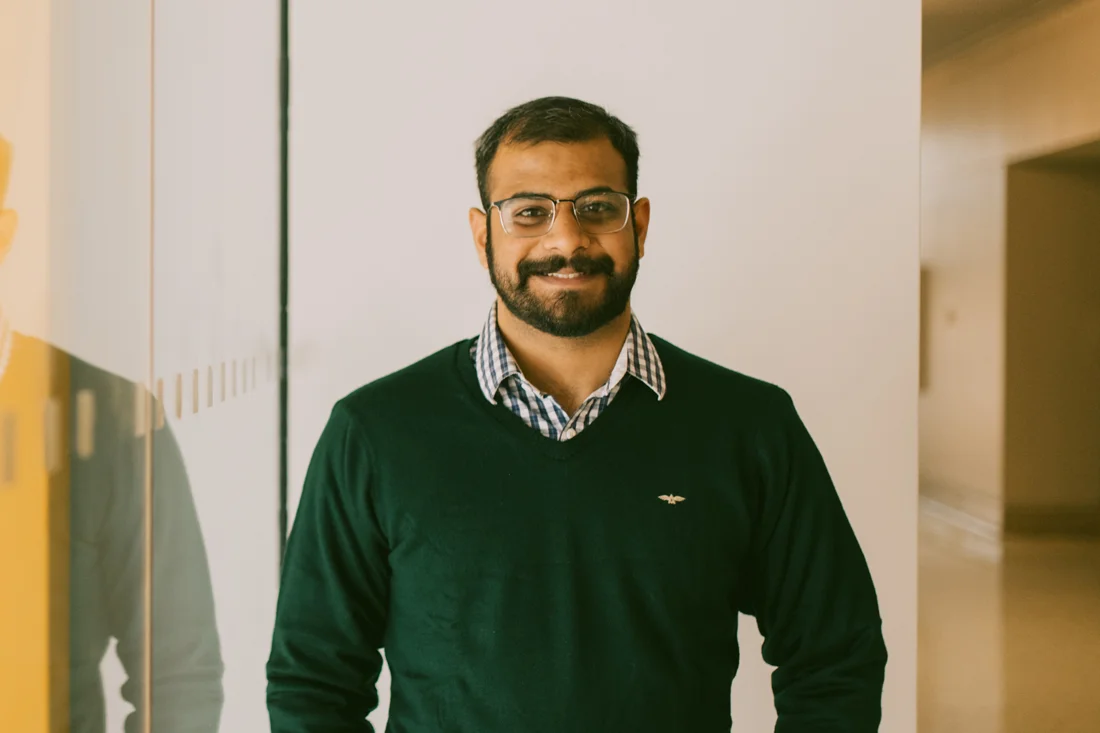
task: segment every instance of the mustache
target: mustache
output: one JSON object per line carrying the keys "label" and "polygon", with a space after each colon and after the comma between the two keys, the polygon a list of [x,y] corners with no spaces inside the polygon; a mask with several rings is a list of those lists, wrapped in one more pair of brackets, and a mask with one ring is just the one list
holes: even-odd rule
{"label": "mustache", "polygon": [[615,267],[614,262],[608,255],[593,257],[583,253],[577,253],[571,259],[558,255],[542,260],[525,260],[518,265],[517,270],[521,282],[526,282],[531,276],[539,276],[550,275],[568,267],[581,274],[590,275],[596,274],[613,275]]}

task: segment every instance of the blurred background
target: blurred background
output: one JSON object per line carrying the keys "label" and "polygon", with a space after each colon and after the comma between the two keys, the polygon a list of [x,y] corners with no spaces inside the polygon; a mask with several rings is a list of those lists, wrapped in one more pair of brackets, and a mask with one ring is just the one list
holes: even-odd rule
{"label": "blurred background", "polygon": [[[563,93],[603,105],[637,130],[642,151],[640,186],[655,210],[634,304],[648,328],[697,354],[788,388],[826,457],[878,584],[890,653],[882,730],[897,733],[1093,733],[1100,729],[1100,293],[1100,0],[799,0],[788,3],[561,2],[541,9],[477,0],[457,4],[198,0],[0,0],[0,730],[20,733],[266,730],[265,674],[283,541],[311,451],[335,399],[478,329],[494,294],[474,255],[465,210],[476,203],[472,142],[505,108],[538,96]],[[733,687],[734,730],[768,730],[775,718],[754,626],[743,624],[744,666]],[[389,682],[384,670],[373,724],[384,730]]]}
{"label": "blurred background", "polygon": [[921,190],[922,342],[919,463],[922,516],[919,596],[920,730],[1074,732],[1100,729],[1100,573],[1100,1],[925,0]]}

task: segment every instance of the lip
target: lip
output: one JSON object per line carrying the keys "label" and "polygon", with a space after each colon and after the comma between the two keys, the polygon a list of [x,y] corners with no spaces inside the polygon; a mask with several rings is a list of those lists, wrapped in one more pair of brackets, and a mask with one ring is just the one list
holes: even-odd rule
{"label": "lip", "polygon": [[553,275],[535,275],[534,278],[546,283],[559,287],[575,287],[589,284],[595,281],[601,275],[595,274],[565,273],[557,273]]}

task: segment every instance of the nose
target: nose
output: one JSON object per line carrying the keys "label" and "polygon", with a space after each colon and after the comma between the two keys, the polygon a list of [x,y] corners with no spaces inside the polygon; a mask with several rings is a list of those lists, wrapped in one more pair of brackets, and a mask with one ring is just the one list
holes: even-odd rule
{"label": "nose", "polygon": [[588,236],[581,228],[575,213],[575,204],[570,201],[561,201],[558,205],[558,209],[551,230],[542,237],[541,244],[546,248],[554,251],[567,258],[571,256],[574,251],[586,247]]}

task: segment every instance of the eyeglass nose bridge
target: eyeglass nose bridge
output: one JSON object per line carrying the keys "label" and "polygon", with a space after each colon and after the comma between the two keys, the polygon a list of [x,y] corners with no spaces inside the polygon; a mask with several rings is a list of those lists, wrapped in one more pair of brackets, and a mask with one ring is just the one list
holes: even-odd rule
{"label": "eyeglass nose bridge", "polygon": [[576,211],[576,199],[559,199],[554,201],[554,206],[550,221],[546,231],[542,236],[548,235],[552,232],[557,220],[559,205],[566,203],[570,204],[570,209],[579,229],[583,232],[587,232]]}

